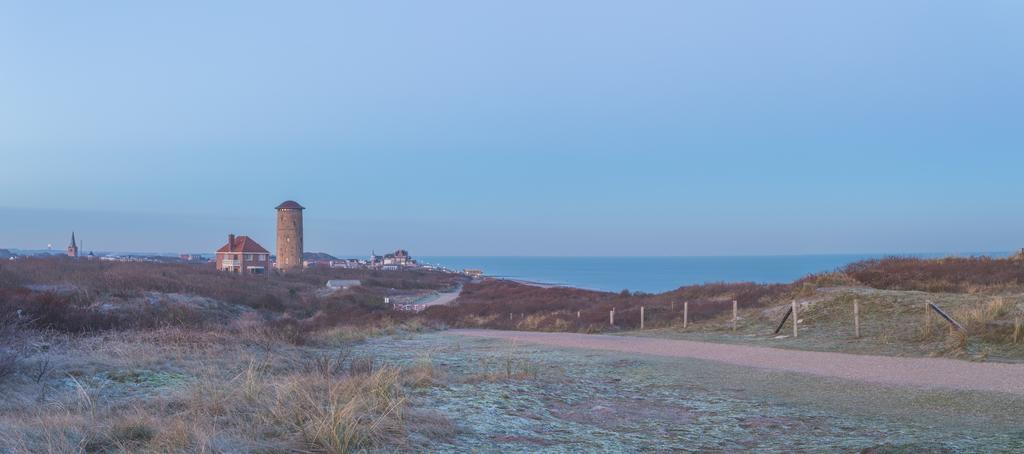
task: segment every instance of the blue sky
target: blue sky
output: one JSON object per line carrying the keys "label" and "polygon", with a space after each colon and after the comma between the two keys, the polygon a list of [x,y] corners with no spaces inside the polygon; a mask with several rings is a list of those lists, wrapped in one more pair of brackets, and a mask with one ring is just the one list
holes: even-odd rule
{"label": "blue sky", "polygon": [[1013,1],[714,1],[443,1],[173,2],[163,5],[135,2],[11,2],[0,5],[0,247],[63,247],[74,228],[92,250],[213,251],[229,232],[251,235],[272,249],[274,205],[291,198],[307,206],[307,248],[349,256],[403,247],[418,255],[724,255],[850,252],[1003,251],[1024,246],[1024,127],[1024,3]]}

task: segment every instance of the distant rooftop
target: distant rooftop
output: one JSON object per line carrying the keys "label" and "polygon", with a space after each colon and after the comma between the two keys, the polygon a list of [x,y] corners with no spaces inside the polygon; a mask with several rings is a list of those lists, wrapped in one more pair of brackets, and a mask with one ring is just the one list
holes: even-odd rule
{"label": "distant rooftop", "polygon": [[282,203],[275,208],[276,210],[285,209],[296,209],[301,210],[306,209],[296,202],[291,200],[289,200]]}

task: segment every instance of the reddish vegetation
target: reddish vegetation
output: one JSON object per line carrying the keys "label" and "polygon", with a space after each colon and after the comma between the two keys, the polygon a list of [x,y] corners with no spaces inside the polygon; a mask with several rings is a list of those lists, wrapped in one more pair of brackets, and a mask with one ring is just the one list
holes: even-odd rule
{"label": "reddish vegetation", "polygon": [[119,328],[154,328],[167,325],[201,326],[210,322],[202,313],[182,305],[150,305],[118,311],[104,311],[94,310],[73,295],[59,294],[51,292],[32,292],[25,289],[0,289],[0,314],[15,314],[28,321],[31,326],[65,332],[78,332],[104,330]]}
{"label": "reddish vegetation", "polygon": [[[19,313],[35,327],[73,332],[128,328],[147,328],[171,325],[182,326],[198,326],[227,323],[242,311],[253,312],[270,324],[283,330],[306,331],[346,324],[371,325],[380,320],[402,321],[414,315],[393,311],[382,302],[389,289],[442,289],[450,287],[458,280],[456,276],[419,271],[381,272],[366,270],[311,269],[303,272],[267,277],[238,275],[214,270],[212,265],[106,262],[56,258],[35,258],[0,264],[0,316]],[[328,279],[361,279],[364,286],[328,295],[316,295]],[[215,300],[213,309],[175,300],[169,294],[195,295]],[[158,304],[147,304],[144,297],[147,292],[156,292]]]}
{"label": "reddish vegetation", "polygon": [[887,259],[863,261],[849,265],[844,271],[852,278],[863,284],[874,288],[896,290],[912,290],[932,292],[973,293],[1018,288],[1024,286],[1024,259],[994,259],[986,257],[968,258],[947,258],[932,260],[898,257],[885,258]]}

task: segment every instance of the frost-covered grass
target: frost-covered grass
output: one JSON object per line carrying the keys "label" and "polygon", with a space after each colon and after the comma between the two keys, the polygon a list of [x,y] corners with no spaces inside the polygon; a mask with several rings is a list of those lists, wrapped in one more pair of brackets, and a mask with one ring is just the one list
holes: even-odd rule
{"label": "frost-covered grass", "polygon": [[1024,441],[1016,427],[1024,400],[1017,396],[894,388],[748,369],[709,362],[535,346],[464,337],[438,332],[372,337],[358,343],[328,344],[315,341],[296,346],[278,338],[260,339],[261,331],[168,328],[87,335],[26,334],[16,369],[0,386],[0,452],[336,452],[359,451],[416,452],[563,452],[857,450],[868,448],[969,451],[1022,449]]}
{"label": "frost-covered grass", "polygon": [[372,449],[395,450],[407,446],[410,428],[447,434],[451,424],[442,418],[408,421],[407,416],[418,412],[410,406],[408,392],[435,383],[435,370],[422,364],[401,367],[379,361],[371,352],[355,355],[346,347],[317,344],[292,345],[273,337],[263,339],[255,330],[163,328],[155,330],[110,332],[92,335],[65,335],[24,331],[15,371],[0,382],[0,452],[24,453],[47,452],[218,452],[283,451],[348,452]]}
{"label": "frost-covered grass", "polygon": [[[432,408],[456,425],[451,438],[440,440],[413,437],[413,445],[431,452],[666,452],[670,451],[855,452],[875,447],[883,452],[933,452],[1012,451],[1024,448],[1024,437],[1018,429],[1019,409],[1024,403],[1022,396],[891,387],[752,369],[710,362],[586,350],[565,349],[451,335],[441,332],[402,338],[377,338],[355,347],[355,353],[372,353],[388,363],[414,365],[428,361],[447,378],[438,385],[420,388],[411,395],[418,408]],[[476,374],[487,374],[488,380],[466,380]],[[512,361],[512,374],[504,368]],[[533,373],[516,374],[526,368]]]}

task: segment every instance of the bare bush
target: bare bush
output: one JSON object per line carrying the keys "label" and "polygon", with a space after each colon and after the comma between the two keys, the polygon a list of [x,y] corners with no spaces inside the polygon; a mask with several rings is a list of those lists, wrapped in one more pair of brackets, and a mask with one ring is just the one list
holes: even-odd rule
{"label": "bare bush", "polygon": [[361,357],[351,358],[349,365],[349,375],[355,376],[362,375],[368,375],[374,372],[376,364],[375,358],[371,357],[363,356]]}
{"label": "bare bush", "polygon": [[329,378],[342,375],[345,371],[344,366],[346,361],[349,356],[349,352],[345,350],[341,350],[334,355],[324,353],[316,355],[308,361],[304,369],[306,373],[325,378]]}
{"label": "bare bush", "polygon": [[44,355],[42,358],[34,362],[29,372],[30,376],[34,383],[38,384],[48,377],[53,368],[49,355]]}
{"label": "bare bush", "polygon": [[21,345],[24,340],[24,322],[17,313],[4,313],[0,310],[0,381],[14,374],[17,370],[20,353],[22,350]]}
{"label": "bare bush", "polygon": [[19,356],[16,352],[0,350],[0,381],[4,380],[8,377],[12,375],[17,371]]}

